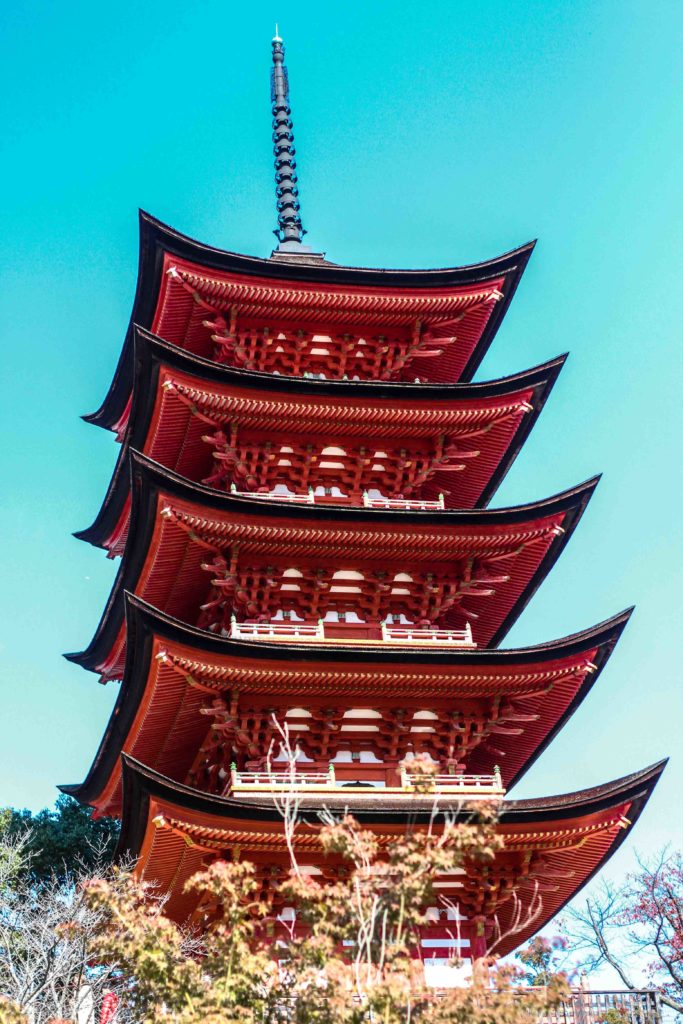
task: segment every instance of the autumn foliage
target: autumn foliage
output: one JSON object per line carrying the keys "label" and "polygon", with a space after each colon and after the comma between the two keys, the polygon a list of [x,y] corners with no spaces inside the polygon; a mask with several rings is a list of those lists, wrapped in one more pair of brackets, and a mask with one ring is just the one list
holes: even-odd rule
{"label": "autumn foliage", "polygon": [[281,883],[280,902],[297,907],[297,916],[274,949],[271,938],[276,924],[271,907],[258,899],[254,868],[247,862],[218,862],[192,879],[189,887],[201,893],[208,918],[197,936],[178,929],[163,916],[163,909],[134,879],[91,882],[86,889],[89,904],[105,922],[95,942],[95,953],[102,962],[117,962],[126,980],[120,995],[132,1019],[144,1024],[250,1024],[292,1021],[296,1024],[361,1024],[376,1019],[386,1024],[458,1022],[512,1024],[531,1022],[566,994],[566,981],[560,976],[549,977],[545,986],[520,999],[515,971],[490,969],[466,986],[437,992],[426,984],[422,964],[412,956],[428,904],[437,902],[433,885],[437,874],[455,872],[467,858],[491,859],[498,845],[492,813],[488,820],[446,825],[437,831],[408,833],[380,856],[375,837],[349,817],[325,824],[320,835],[324,850],[348,865],[336,881],[321,884],[293,863],[290,876]]}
{"label": "autumn foliage", "polygon": [[[89,998],[100,1008],[107,999],[116,1001],[116,1024],[364,1024],[375,1020],[387,1024],[527,1024],[535,1022],[568,993],[564,976],[547,969],[540,983],[520,996],[520,972],[482,961],[467,985],[438,991],[427,984],[423,964],[415,955],[420,931],[429,921],[429,907],[436,907],[452,921],[454,949],[458,948],[459,913],[434,886],[438,876],[457,873],[466,865],[491,862],[502,843],[496,829],[498,806],[477,803],[476,811],[442,815],[435,810],[430,829],[409,829],[384,848],[350,816],[339,819],[322,812],[319,836],[325,861],[335,867],[322,879],[303,870],[297,860],[298,805],[295,798],[280,807],[291,859],[289,875],[273,880],[272,900],[265,902],[255,868],[248,860],[219,860],[192,878],[187,886],[197,895],[200,911],[191,928],[178,926],[165,915],[164,896],[151,885],[142,883],[124,866],[74,867],[51,874],[31,870],[32,836],[0,829],[0,1024],[53,1024],[82,1017]],[[429,793],[429,764],[423,780],[417,772],[416,784]],[[471,973],[470,963],[459,965],[462,973]]]}
{"label": "autumn foliage", "polygon": [[639,975],[644,968],[650,982],[659,989],[662,1001],[677,1013],[683,1013],[683,855],[665,849],[653,860],[640,862],[638,870],[630,874],[621,882],[605,881],[580,904],[570,911],[565,922],[565,933],[582,965],[589,970],[599,969],[606,965],[613,969],[627,989],[636,990],[639,986]]}

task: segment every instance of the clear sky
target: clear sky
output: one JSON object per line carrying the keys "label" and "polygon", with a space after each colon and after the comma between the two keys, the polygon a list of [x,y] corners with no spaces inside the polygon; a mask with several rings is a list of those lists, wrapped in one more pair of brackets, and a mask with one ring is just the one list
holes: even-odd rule
{"label": "clear sky", "polygon": [[236,3],[120,0],[116,5],[5,0],[2,13],[0,202],[2,239],[2,499],[0,803],[37,808],[54,800],[56,783],[82,780],[103,731],[116,691],[61,658],[61,651],[82,649],[92,636],[113,580],[115,565],[69,534],[89,524],[101,503],[117,452],[112,436],[78,419],[98,406],[108,386],[126,329],[137,275],[137,206],[208,244],[268,256],[275,224],[269,106],[270,41],[276,19],[286,42],[304,219],[311,243],[335,262],[375,266],[450,266],[493,257],[535,236],[540,239],[524,280],[477,379],[517,372],[570,349],[571,356],[550,401],[493,504],[504,505],[545,497],[603,470],[603,481],[565,553],[512,632],[506,646],[544,641],[584,628],[635,602],[637,612],[594,692],[516,790],[516,796],[539,795],[597,784],[671,755],[668,771],[616,868],[630,864],[634,845],[648,851],[669,840],[683,846],[681,727],[682,436],[680,47],[683,7],[679,2],[454,2]]}

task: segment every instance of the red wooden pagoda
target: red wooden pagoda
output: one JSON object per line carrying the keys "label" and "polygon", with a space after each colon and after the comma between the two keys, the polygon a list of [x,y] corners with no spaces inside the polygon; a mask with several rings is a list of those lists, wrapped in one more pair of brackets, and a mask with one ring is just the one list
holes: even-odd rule
{"label": "red wooden pagoda", "polygon": [[[664,764],[592,790],[535,800],[507,800],[505,794],[547,746],[594,685],[629,617],[629,612],[562,640],[522,649],[499,649],[506,633],[555,562],[581,516],[598,480],[523,506],[489,509],[488,504],[535,422],[563,364],[563,357],[507,379],[470,383],[509,305],[532,249],[531,244],[485,264],[431,271],[371,270],[336,266],[303,245],[282,41],[273,40],[273,102],[279,245],[268,260],[207,248],[142,214],[139,277],[131,323],[112,385],[101,409],[88,419],[115,432],[122,446],[112,481],[96,521],[78,536],[122,558],[114,588],[94,638],[86,650],[69,658],[121,685],[108,728],[85,782],[64,788],[100,813],[123,818],[121,848],[136,855],[140,875],[158,880],[169,893],[168,912],[179,921],[193,916],[198,905],[182,888],[190,874],[216,857],[248,857],[258,865],[263,897],[272,902],[275,933],[283,912],[271,884],[287,870],[287,851],[274,797],[289,785],[277,727],[286,727],[297,749],[296,785],[304,809],[351,810],[385,845],[402,829],[427,825],[435,797],[445,810],[483,798],[502,800],[499,828],[505,844],[493,863],[438,882],[448,905],[432,907],[417,956],[484,955],[495,921],[504,931],[514,908],[542,896],[543,912],[526,930],[540,928],[586,882],[625,837],[650,795]],[[301,863],[309,871],[332,879],[338,867],[320,851],[314,815],[306,817],[295,838]],[[409,764],[418,753],[436,762],[434,795],[415,792]],[[495,951],[504,954],[529,935],[518,932]]]}

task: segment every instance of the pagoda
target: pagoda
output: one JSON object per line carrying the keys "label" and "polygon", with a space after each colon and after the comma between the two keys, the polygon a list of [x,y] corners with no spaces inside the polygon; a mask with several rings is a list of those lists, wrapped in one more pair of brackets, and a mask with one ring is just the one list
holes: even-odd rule
{"label": "pagoda", "polygon": [[[276,798],[294,785],[302,811],[295,842],[302,870],[331,879],[340,866],[321,852],[319,811],[350,812],[385,845],[407,828],[428,827],[435,805],[455,812],[480,800],[500,801],[501,850],[489,866],[473,865],[437,883],[445,903],[431,908],[415,956],[480,958],[490,950],[492,934],[508,936],[494,950],[502,956],[546,923],[592,876],[631,831],[665,763],[592,789],[540,799],[510,800],[506,796],[594,687],[629,617],[630,610],[574,635],[518,650],[499,647],[566,545],[597,485],[597,478],[525,506],[488,507],[533,426],[562,368],[564,357],[504,379],[472,384],[473,376],[500,326],[533,249],[532,243],[486,263],[439,270],[378,270],[339,266],[304,245],[283,43],[273,39],[272,101],[278,223],[276,250],[265,260],[204,246],[141,213],[139,278],[131,321],[111,387],[100,410],[86,419],[115,433],[121,449],[109,489],[93,525],[78,535],[121,563],[95,637],[72,661],[121,686],[110,721],[85,782],[62,788],[101,814],[122,818],[120,849],[136,857],[138,876],[161,883],[171,917],[184,922],[201,913],[197,895],[184,892],[186,879],[215,858],[246,858],[256,863],[263,899],[271,902],[275,932],[284,912],[273,884],[288,871],[289,859]],[[410,763],[419,754],[435,763],[433,793],[415,787]],[[541,893],[542,909],[522,931],[509,928],[517,907],[529,907]],[[283,729],[297,752],[295,770],[281,747]]]}

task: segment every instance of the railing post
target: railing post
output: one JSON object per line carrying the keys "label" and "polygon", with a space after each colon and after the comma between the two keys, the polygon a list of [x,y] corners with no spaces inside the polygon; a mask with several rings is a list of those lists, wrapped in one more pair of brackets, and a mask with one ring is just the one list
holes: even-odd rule
{"label": "railing post", "polygon": [[230,768],[231,782],[233,789],[238,785],[239,785],[240,779],[239,773],[237,771],[237,766],[236,762],[232,762]]}
{"label": "railing post", "polygon": [[647,1000],[648,1006],[648,1012],[650,1002],[652,1002],[653,1008],[652,1014],[648,1013],[648,1019],[654,1024],[661,1024],[662,1017],[660,996],[658,991],[654,990],[653,992],[649,992]]}
{"label": "railing post", "polygon": [[331,761],[328,766],[328,772],[327,785],[331,787],[335,787],[336,783],[336,778],[334,765]]}
{"label": "railing post", "polygon": [[237,487],[234,481],[230,483],[230,491],[233,495],[237,493]]}
{"label": "railing post", "polygon": [[237,621],[234,612],[231,616],[230,621],[231,625],[230,630],[230,637],[235,639],[238,635],[237,630]]}
{"label": "railing post", "polygon": [[381,627],[381,637],[383,641],[388,641],[388,636],[386,620],[382,620],[380,625]]}
{"label": "railing post", "polygon": [[493,771],[494,781],[494,785],[499,789],[503,789],[502,778],[500,768],[498,765],[495,765]]}
{"label": "railing post", "polygon": [[410,780],[409,775],[405,767],[401,764],[400,771],[401,789],[406,790],[410,788]]}
{"label": "railing post", "polygon": [[572,1001],[573,1005],[576,1024],[592,1024],[591,1020],[590,1005],[591,1001],[589,981],[586,971],[581,972],[579,987]]}

